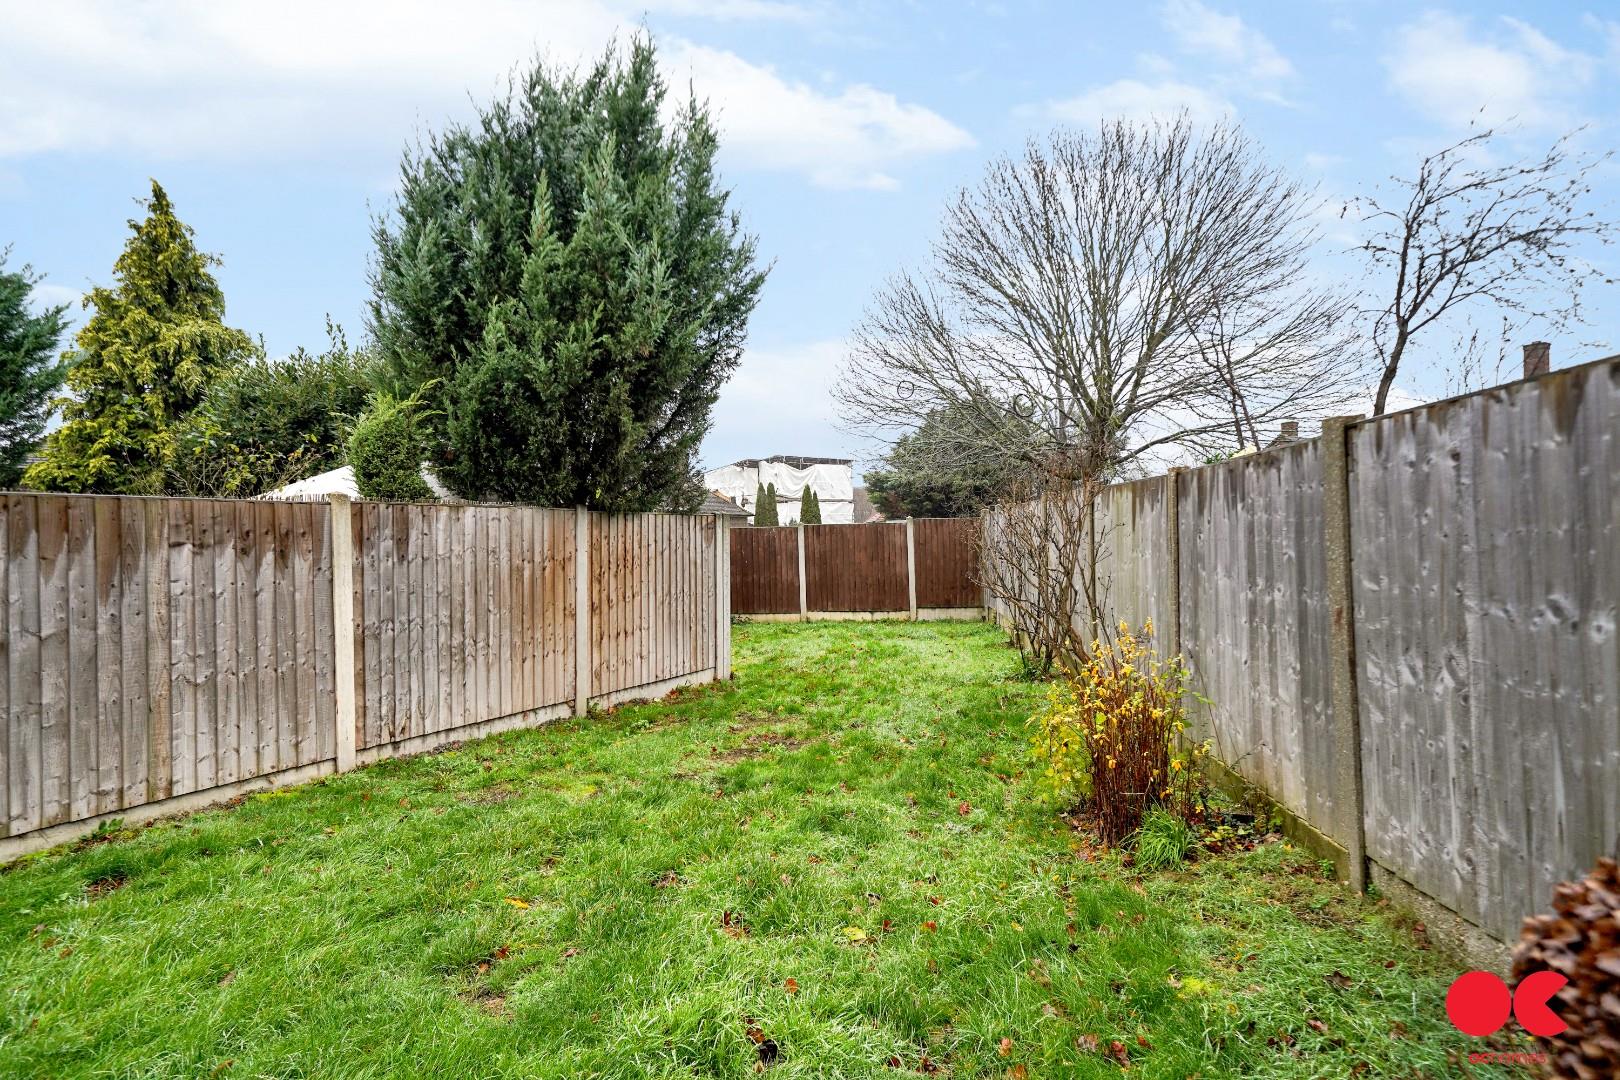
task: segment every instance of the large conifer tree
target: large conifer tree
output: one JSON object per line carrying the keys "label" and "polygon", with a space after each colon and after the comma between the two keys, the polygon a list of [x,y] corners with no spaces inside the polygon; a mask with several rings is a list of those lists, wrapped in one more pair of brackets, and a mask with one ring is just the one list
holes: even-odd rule
{"label": "large conifer tree", "polygon": [[714,173],[716,138],[704,105],[689,99],[666,123],[665,94],[650,41],[638,37],[624,58],[615,49],[584,73],[563,73],[538,65],[508,97],[482,111],[476,124],[446,129],[405,160],[395,214],[376,225],[371,327],[400,397],[424,392],[439,448],[434,470],[459,496],[626,510],[695,504],[701,493],[694,460],[720,386],[738,362],[746,325],[765,277]]}
{"label": "large conifer tree", "polygon": [[40,441],[49,412],[49,399],[59,386],[65,370],[56,356],[67,324],[65,304],[35,312],[30,308],[30,296],[40,280],[27,265],[19,271],[7,271],[4,265],[9,252],[0,249],[0,488],[13,488],[21,477],[26,457]]}
{"label": "large conifer tree", "polygon": [[145,219],[129,221],[133,234],[114,267],[115,288],[94,288],[85,303],[96,310],[77,336],[66,380],[71,396],[57,399],[63,410],[64,425],[47,437],[42,460],[28,469],[23,484],[36,489],[89,492],[151,494],[163,490],[164,471],[173,459],[175,426],[195,406],[215,377],[258,351],[246,333],[224,326],[224,298],[209,268],[219,264],[218,257],[196,250],[192,229],[178,219],[163,188],[154,180]]}

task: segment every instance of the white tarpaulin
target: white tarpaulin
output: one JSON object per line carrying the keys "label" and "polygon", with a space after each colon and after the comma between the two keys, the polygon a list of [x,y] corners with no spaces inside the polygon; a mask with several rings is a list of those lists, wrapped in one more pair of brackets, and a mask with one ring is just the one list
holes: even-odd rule
{"label": "white tarpaulin", "polygon": [[[260,495],[260,499],[283,501],[322,501],[330,494],[343,494],[354,500],[360,499],[352,467],[344,466],[296,482]],[[450,494],[425,467],[422,471],[422,479],[441,500]]]}
{"label": "white tarpaulin", "polygon": [[728,497],[753,515],[756,509],[756,494],[760,484],[775,485],[779,519],[782,524],[796,523],[803,490],[808,486],[815,492],[820,502],[823,523],[851,523],[853,519],[853,474],[850,464],[816,464],[799,469],[786,463],[761,460],[755,465],[732,464],[705,473],[705,486]]}

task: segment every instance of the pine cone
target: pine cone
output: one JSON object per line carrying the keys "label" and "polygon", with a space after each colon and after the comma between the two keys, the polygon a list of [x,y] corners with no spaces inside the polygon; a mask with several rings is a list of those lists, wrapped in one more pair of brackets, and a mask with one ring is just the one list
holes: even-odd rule
{"label": "pine cone", "polygon": [[1603,857],[1594,872],[1578,882],[1563,882],[1554,888],[1553,914],[1526,918],[1513,959],[1513,975],[1516,982],[1539,970],[1552,970],[1570,980],[1549,1002],[1549,1008],[1569,1026],[1561,1035],[1539,1040],[1548,1048],[1554,1075],[1591,1080],[1620,1076],[1620,863]]}

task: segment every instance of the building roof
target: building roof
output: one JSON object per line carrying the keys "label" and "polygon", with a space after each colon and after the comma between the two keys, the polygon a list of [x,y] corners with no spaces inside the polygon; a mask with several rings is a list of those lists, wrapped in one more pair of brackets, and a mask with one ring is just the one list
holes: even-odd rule
{"label": "building roof", "polygon": [[707,492],[698,512],[704,514],[719,514],[736,517],[749,517],[748,512],[731,499],[715,491]]}
{"label": "building roof", "polygon": [[742,459],[730,464],[734,467],[757,468],[762,461],[784,464],[794,468],[802,469],[814,465],[851,465],[854,459],[792,455],[782,455],[778,454],[762,459],[756,458]]}

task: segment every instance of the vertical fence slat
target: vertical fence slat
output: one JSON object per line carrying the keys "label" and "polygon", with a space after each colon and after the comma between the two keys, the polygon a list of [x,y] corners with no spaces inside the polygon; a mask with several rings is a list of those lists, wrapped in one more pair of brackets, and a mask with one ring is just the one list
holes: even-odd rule
{"label": "vertical fence slat", "polygon": [[148,669],[150,628],[147,609],[148,589],[145,558],[145,514],[141,502],[123,497],[117,501],[120,520],[119,577],[121,585],[119,702],[122,745],[121,773],[123,786],[118,799],[119,808],[129,808],[145,802],[147,791]]}
{"label": "vertical fence slat", "polygon": [[70,811],[68,681],[69,662],[67,600],[69,592],[67,538],[67,499],[52,496],[40,499],[38,526],[40,598],[39,623],[41,790],[40,824],[53,824],[67,819]]}
{"label": "vertical fence slat", "polygon": [[124,783],[122,642],[123,586],[120,576],[122,540],[119,500],[112,498],[97,499],[93,505],[94,575],[95,688],[97,763],[92,814],[108,813],[121,808]]}
{"label": "vertical fence slat", "polygon": [[67,501],[68,534],[67,539],[68,592],[66,597],[68,646],[67,697],[67,788],[69,796],[66,821],[90,816],[96,812],[99,765],[98,745],[96,592],[95,519],[90,500],[72,499]]}
{"label": "vertical fence slat", "polygon": [[9,763],[10,833],[15,834],[34,830],[42,826],[43,790],[42,755],[41,580],[39,518],[39,499],[27,496],[11,496],[8,501],[8,559],[12,565],[8,574],[7,634],[10,645],[9,665],[11,697],[9,721],[11,754]]}

